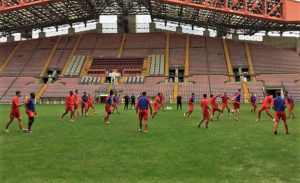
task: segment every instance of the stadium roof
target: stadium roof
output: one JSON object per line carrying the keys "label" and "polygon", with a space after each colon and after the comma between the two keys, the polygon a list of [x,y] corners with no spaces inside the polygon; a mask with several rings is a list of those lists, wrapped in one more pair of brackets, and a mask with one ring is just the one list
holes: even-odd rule
{"label": "stadium roof", "polygon": [[185,24],[218,30],[220,33],[253,34],[259,31],[300,31],[300,3],[292,0],[258,0],[249,2],[246,0],[154,0],[1,0],[0,9],[0,31],[4,34],[25,31],[30,31],[33,29],[39,29],[44,27],[55,26],[80,22],[85,22],[89,20],[97,20],[100,15],[151,15],[153,20],[166,22],[171,21],[181,24]]}

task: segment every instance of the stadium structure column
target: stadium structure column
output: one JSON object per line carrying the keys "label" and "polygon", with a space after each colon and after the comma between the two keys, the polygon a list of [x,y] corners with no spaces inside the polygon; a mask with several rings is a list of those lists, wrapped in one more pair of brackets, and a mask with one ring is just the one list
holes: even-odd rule
{"label": "stadium structure column", "polygon": [[68,35],[74,35],[75,33],[75,28],[71,27],[68,29]]}
{"label": "stadium structure column", "polygon": [[11,35],[8,35],[7,37],[7,41],[8,43],[13,42],[15,41],[15,37]]}
{"label": "stadium structure column", "polygon": [[150,32],[156,32],[156,26],[154,22],[150,22],[152,23],[149,23],[149,26]]}
{"label": "stadium structure column", "polygon": [[27,31],[22,31],[21,34],[21,38],[26,38],[24,39],[32,38],[32,30],[25,30]]}
{"label": "stadium structure column", "polygon": [[239,39],[239,35],[235,34],[232,35],[232,40],[238,41]]}
{"label": "stadium structure column", "polygon": [[183,32],[182,33],[182,28],[183,27],[179,26],[177,27],[176,28],[176,33],[178,34],[182,34]]}
{"label": "stadium structure column", "polygon": [[270,40],[270,38],[267,34],[263,36],[263,43],[265,44],[269,44]]}
{"label": "stadium structure column", "polygon": [[39,38],[45,38],[46,37],[46,33],[44,32],[39,32]]}
{"label": "stadium structure column", "polygon": [[203,31],[203,36],[205,37],[209,37],[210,35],[209,29],[208,31],[207,29]]}
{"label": "stadium structure column", "polygon": [[101,23],[97,23],[96,26],[96,33],[102,33],[102,24]]}
{"label": "stadium structure column", "polygon": [[130,15],[126,16],[118,16],[117,25],[118,23],[118,33],[136,33],[136,16],[134,15]]}
{"label": "stadium structure column", "polygon": [[297,38],[297,45],[296,49],[298,54],[300,55],[300,38]]}

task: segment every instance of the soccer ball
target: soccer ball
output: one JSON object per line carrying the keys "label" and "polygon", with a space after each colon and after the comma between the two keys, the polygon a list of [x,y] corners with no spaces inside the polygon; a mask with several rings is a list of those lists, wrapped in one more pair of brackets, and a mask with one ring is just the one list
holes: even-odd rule
{"label": "soccer ball", "polygon": [[232,109],[229,111],[232,113],[234,113],[234,110]]}

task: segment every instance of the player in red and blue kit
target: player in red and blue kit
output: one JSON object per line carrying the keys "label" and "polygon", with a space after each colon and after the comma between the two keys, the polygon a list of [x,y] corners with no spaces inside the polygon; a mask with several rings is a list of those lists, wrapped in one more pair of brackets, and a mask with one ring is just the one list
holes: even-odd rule
{"label": "player in red and blue kit", "polygon": [[121,114],[120,113],[118,110],[119,97],[118,96],[116,92],[115,95],[113,98],[113,111],[112,112],[113,114],[115,109],[117,112],[117,114]]}
{"label": "player in red and blue kit", "polygon": [[33,133],[32,132],[31,128],[34,121],[35,114],[36,116],[37,114],[35,108],[35,93],[30,93],[30,98],[27,99],[25,105],[26,103],[25,107],[28,118],[29,119],[28,124],[28,128],[27,132],[29,133]]}
{"label": "player in red and blue kit", "polygon": [[148,130],[148,116],[149,116],[148,112],[148,108],[150,108],[150,116],[152,113],[152,107],[150,101],[150,99],[146,97],[147,93],[145,92],[143,92],[142,95],[143,96],[139,98],[136,107],[136,112],[139,116],[139,130],[141,133],[142,129],[142,122],[144,119],[145,126],[145,130],[144,130],[147,134]]}
{"label": "player in red and blue kit", "polygon": [[189,109],[188,111],[184,113],[184,117],[187,116],[189,118],[193,111],[194,108],[195,96],[193,92],[192,95],[189,99],[188,101]]}
{"label": "player in red and blue kit", "polygon": [[112,100],[113,90],[111,90],[109,95],[106,97],[105,104],[105,110],[107,114],[106,115],[104,119],[104,122],[108,124],[109,123],[108,121],[109,117],[111,114],[111,110]]}
{"label": "player in red and blue kit", "polygon": [[237,89],[239,90],[235,92],[234,95],[233,102],[234,114],[234,118],[237,122],[238,121],[237,114],[239,113],[240,107],[241,93],[241,89]]}
{"label": "player in red and blue kit", "polygon": [[85,117],[87,117],[88,107],[88,97],[85,91],[84,94],[81,98],[81,113],[83,117],[83,110],[85,113]]}
{"label": "player in red and blue kit", "polygon": [[285,95],[285,96],[288,102],[289,108],[289,113],[288,117],[289,119],[292,114],[292,119],[295,119],[294,108],[295,103],[293,97],[292,98],[291,94],[289,94],[286,90]]}
{"label": "player in red and blue kit", "polygon": [[250,104],[253,106],[250,111],[255,113],[256,112],[257,104],[256,103],[257,99],[254,93],[252,91],[251,96],[249,99]]}
{"label": "player in red and blue kit", "polygon": [[21,93],[20,91],[16,91],[16,95],[13,99],[12,101],[10,115],[10,119],[7,124],[5,128],[4,129],[4,130],[7,134],[9,131],[8,129],[10,125],[14,119],[15,118],[17,118],[18,119],[20,131],[26,131],[26,129],[23,129],[22,121],[20,111],[20,106],[24,105],[22,104],[20,104],[20,100],[19,98],[21,97]]}
{"label": "player in red and blue kit", "polygon": [[285,108],[287,107],[286,105],[287,103],[285,99],[281,97],[281,92],[279,91],[277,91],[276,94],[277,97],[274,99],[272,104],[273,108],[275,111],[275,121],[274,134],[277,135],[278,124],[281,118],[283,120],[286,131],[286,134],[289,134],[287,120],[286,122],[286,117]]}

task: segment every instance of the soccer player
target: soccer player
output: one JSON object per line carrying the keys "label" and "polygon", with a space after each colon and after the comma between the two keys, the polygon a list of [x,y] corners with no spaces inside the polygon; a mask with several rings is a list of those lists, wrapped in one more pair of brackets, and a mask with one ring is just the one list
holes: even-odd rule
{"label": "soccer player", "polygon": [[106,97],[105,104],[105,110],[107,114],[106,115],[104,119],[104,122],[108,124],[109,123],[111,122],[108,121],[110,114],[111,116],[111,110],[112,100],[113,90],[111,90],[109,95]]}
{"label": "soccer player", "polygon": [[119,114],[121,113],[118,111],[118,107],[119,99],[117,93],[115,93],[115,96],[113,98],[113,110],[112,112],[113,114],[116,109],[118,115]]}
{"label": "soccer player", "polygon": [[256,112],[257,104],[256,103],[257,99],[254,93],[252,91],[251,96],[249,99],[250,104],[254,107],[252,109],[251,107],[251,112],[255,112],[254,113]]}
{"label": "soccer player", "polygon": [[88,96],[88,104],[87,113],[90,107],[93,109],[94,114],[98,114],[95,110],[93,102],[93,98],[89,93]]}
{"label": "soccer player", "polygon": [[213,96],[211,93],[210,98],[210,100],[209,101],[211,105],[212,111],[211,120],[213,120],[214,113],[217,111],[218,111],[218,114],[216,118],[219,119],[220,119],[220,115],[222,111],[221,110],[218,106],[217,101],[216,103],[216,98],[220,97],[222,95],[220,94],[215,95],[217,96]]}
{"label": "soccer player", "polygon": [[177,97],[177,111],[180,105],[180,110],[182,110],[182,98],[179,94]]}
{"label": "soccer player", "polygon": [[234,114],[234,118],[237,122],[238,121],[237,114],[239,113],[240,107],[241,93],[241,89],[237,89],[239,90],[235,92],[234,95],[233,102]]}
{"label": "soccer player", "polygon": [[188,111],[184,113],[184,117],[187,116],[189,118],[193,111],[194,108],[195,96],[193,92],[192,95],[189,99],[188,101],[189,103],[188,102],[189,106],[189,110]]}
{"label": "soccer player", "polygon": [[285,99],[284,101],[284,98],[281,98],[281,94],[280,91],[277,91],[276,94],[277,97],[273,100],[272,104],[273,108],[275,111],[275,121],[274,134],[277,135],[278,124],[281,118],[283,120],[286,131],[286,134],[289,134],[287,120],[286,122],[286,117],[285,108],[287,107],[286,104],[287,104]]}
{"label": "soccer player", "polygon": [[125,109],[128,110],[129,98],[130,97],[126,94],[124,97],[124,102],[125,100],[124,104],[125,102],[124,107],[124,111]]}
{"label": "soccer player", "polygon": [[294,111],[294,107],[295,103],[293,97],[291,96],[292,95],[287,92],[289,91],[286,91],[285,94],[286,97],[289,105],[289,110],[288,108],[289,112],[289,113],[288,117],[289,119],[292,114],[292,119],[295,119]]}
{"label": "soccer player", "polygon": [[148,115],[149,117],[148,110],[148,106],[150,109],[150,116],[152,113],[152,107],[150,101],[151,100],[147,98],[146,94],[148,93],[144,92],[142,93],[142,97],[140,97],[137,103],[136,110],[136,112],[139,116],[139,131],[142,132],[142,122],[144,119],[145,127],[144,132],[147,133],[148,131]]}
{"label": "soccer player", "polygon": [[198,127],[200,128],[202,123],[205,121],[206,121],[206,125],[205,128],[208,128],[208,125],[210,118],[209,110],[211,110],[208,104],[210,102],[207,99],[207,94],[203,94],[203,99],[201,101],[202,112],[203,116],[199,123],[198,122]]}
{"label": "soccer player", "polygon": [[67,114],[68,114],[69,111],[71,111],[71,115],[69,121],[72,122],[73,122],[74,110],[74,100],[73,91],[70,91],[66,98],[65,107],[65,113],[60,116],[60,120],[63,120],[63,117]]}
{"label": "soccer player", "polygon": [[135,94],[132,94],[131,99],[131,109],[133,110],[136,104],[135,99],[137,98],[133,95]]}
{"label": "soccer player", "polygon": [[74,110],[77,112],[77,116],[80,117],[79,110],[79,101],[78,94],[78,90],[75,90],[75,93],[73,94],[74,98]]}
{"label": "soccer player", "polygon": [[10,118],[5,128],[4,129],[4,130],[7,134],[9,131],[8,129],[10,125],[14,119],[15,118],[17,118],[19,123],[19,127],[20,131],[25,131],[28,129],[23,129],[22,121],[20,111],[20,106],[24,105],[25,104],[20,104],[20,103],[21,92],[20,91],[16,91],[16,95],[13,99],[12,101],[10,114]]}
{"label": "soccer player", "polygon": [[28,128],[27,133],[32,133],[32,132],[31,128],[34,121],[35,114],[36,116],[37,114],[35,108],[35,93],[30,93],[30,98],[27,99],[25,105],[26,103],[25,107],[28,118],[29,119],[28,124]]}
{"label": "soccer player", "polygon": [[85,117],[87,117],[88,103],[88,97],[86,93],[85,91],[84,94],[81,98],[81,113],[83,117],[83,110],[85,114]]}
{"label": "soccer player", "polygon": [[227,93],[225,91],[223,96],[221,96],[222,102],[222,115],[225,108],[227,108],[229,115],[230,113],[230,108],[228,102],[228,100],[232,100],[231,99],[228,95],[227,97]]}
{"label": "soccer player", "polygon": [[260,109],[258,113],[258,119],[255,121],[259,121],[261,116],[261,112],[264,110],[265,110],[267,115],[274,121],[275,121],[275,120],[271,114],[269,112],[271,106],[273,102],[273,97],[269,95],[271,94],[268,92],[267,92],[262,105],[261,105]]}
{"label": "soccer player", "polygon": [[154,103],[155,101],[154,106],[154,113],[152,115],[152,119],[156,116],[159,110],[161,103],[160,94],[159,92],[155,98]]}
{"label": "soccer player", "polygon": [[160,108],[162,108],[162,111],[165,111],[164,106],[165,97],[163,93],[161,93],[160,100],[161,101]]}

